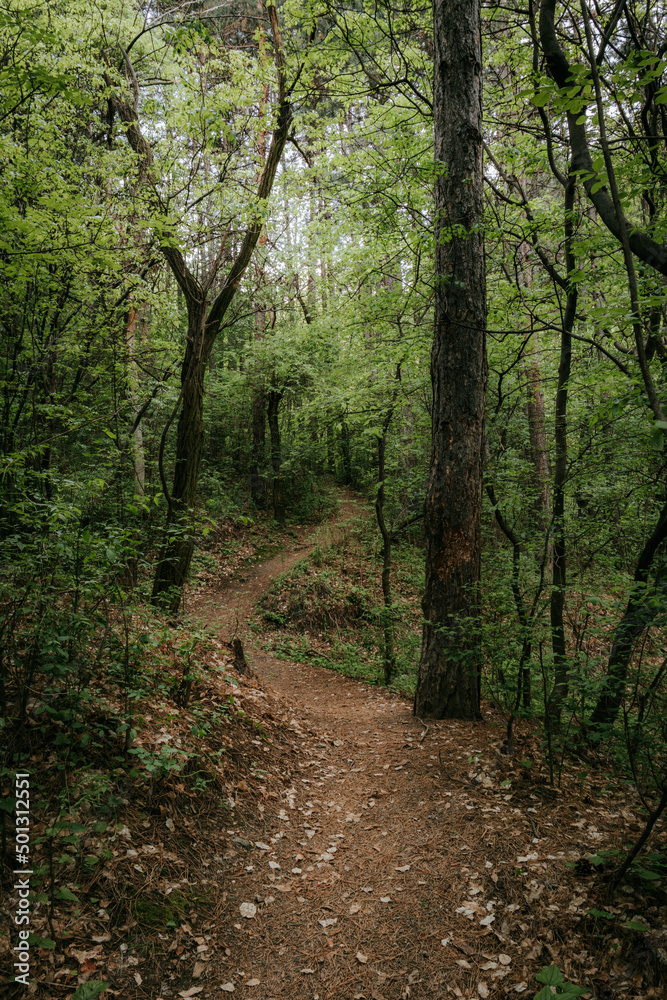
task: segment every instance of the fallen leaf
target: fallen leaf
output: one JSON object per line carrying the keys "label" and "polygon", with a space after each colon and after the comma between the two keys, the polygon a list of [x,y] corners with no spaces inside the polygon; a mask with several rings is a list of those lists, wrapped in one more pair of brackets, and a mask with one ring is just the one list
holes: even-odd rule
{"label": "fallen leaf", "polygon": [[487,916],[480,920],[480,925],[485,927],[490,925],[495,919],[495,914],[488,914]]}
{"label": "fallen leaf", "polygon": [[313,969],[307,968],[303,968],[302,970],[301,968],[301,973],[306,974],[314,974],[315,970]]}
{"label": "fallen leaf", "polygon": [[274,861],[270,860],[268,864],[271,869],[278,870],[281,868],[280,864]]}
{"label": "fallen leaf", "polygon": [[262,850],[267,851],[271,850],[270,846],[262,842],[255,842],[255,846],[259,849]]}
{"label": "fallen leaf", "polygon": [[[220,989],[226,992],[232,993],[236,990],[233,983],[230,982],[225,984],[220,985]],[[202,988],[197,988],[200,989]]]}
{"label": "fallen leaf", "polygon": [[337,923],[337,918],[329,918],[325,919],[321,919],[317,921],[321,926],[325,928],[333,925]]}
{"label": "fallen leaf", "polygon": [[357,960],[362,964],[366,964],[368,960],[367,956],[361,953],[362,952],[357,952],[356,955]]}
{"label": "fallen leaf", "polygon": [[139,986],[142,984],[143,980],[142,981],[142,977],[138,972],[134,974],[134,978],[137,985]]}
{"label": "fallen leaf", "polygon": [[175,825],[173,820],[170,816],[165,822],[165,826],[172,832],[176,831],[175,830]]}
{"label": "fallen leaf", "polygon": [[458,959],[460,960],[456,960],[456,964],[460,967],[464,969],[470,969],[473,967],[464,959]]}
{"label": "fallen leaf", "polygon": [[493,961],[489,961],[480,966],[481,971],[487,971],[492,970],[497,968],[497,963]]}
{"label": "fallen leaf", "polygon": [[85,951],[73,949],[72,948],[70,953],[80,964],[84,964],[86,961],[99,959],[102,949],[101,945],[94,948],[94,949]]}
{"label": "fallen leaf", "polygon": [[499,962],[503,965],[509,965],[512,960],[510,956],[501,952],[498,957]]}
{"label": "fallen leaf", "polygon": [[480,996],[485,1000],[489,995],[489,990],[487,984],[484,982],[478,982],[477,987]]}
{"label": "fallen leaf", "polygon": [[354,914],[358,913],[361,909],[360,905],[358,904],[352,904],[350,907],[349,912],[350,914]]}
{"label": "fallen leaf", "polygon": [[405,866],[395,867],[395,870],[399,872],[407,872],[412,867],[409,865],[403,865]]}
{"label": "fallen leaf", "polygon": [[380,901],[384,903],[388,903],[392,901],[391,898],[392,897],[386,896],[384,897],[380,897]]}
{"label": "fallen leaf", "polygon": [[518,993],[520,993],[525,992],[528,987],[526,982],[524,981],[514,987],[514,991]]}
{"label": "fallen leaf", "polygon": [[194,966],[192,974],[192,978],[200,978],[202,974],[206,968],[206,964],[202,962],[197,961]]}
{"label": "fallen leaf", "polygon": [[[203,991],[203,987],[199,986],[195,986],[187,990],[179,992],[179,996],[185,1000]],[[224,989],[226,987],[220,987]]]}
{"label": "fallen leaf", "polygon": [[247,902],[243,902],[245,903],[240,904],[239,910],[242,916],[248,919],[254,918],[257,911],[255,904]]}
{"label": "fallen leaf", "polygon": [[258,979],[254,978],[247,981],[246,986],[255,986],[260,984],[260,980]]}
{"label": "fallen leaf", "polygon": [[275,884],[273,887],[275,890],[283,893],[291,891],[293,885],[289,884]]}

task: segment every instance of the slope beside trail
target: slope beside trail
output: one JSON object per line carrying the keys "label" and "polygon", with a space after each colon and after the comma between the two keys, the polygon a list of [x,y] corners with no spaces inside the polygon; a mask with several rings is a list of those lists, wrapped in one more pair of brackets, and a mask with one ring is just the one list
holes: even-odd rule
{"label": "slope beside trail", "polygon": [[[210,861],[210,877],[217,887],[217,915],[199,949],[206,954],[195,979],[162,985],[161,997],[219,997],[227,993],[264,1000],[387,1000],[452,996],[470,1000],[523,995],[532,997],[539,987],[533,978],[541,966],[556,963],[576,980],[613,984],[613,997],[662,995],[660,990],[644,992],[632,980],[633,965],[599,967],[581,921],[587,907],[595,904],[595,889],[565,863],[605,844],[624,821],[619,812],[587,808],[591,800],[578,788],[574,797],[548,787],[543,772],[502,755],[502,719],[490,708],[479,723],[419,721],[407,699],[327,670],[280,660],[254,647],[249,623],[255,603],[274,578],[308,553],[318,537],[302,536],[290,550],[253,569],[239,587],[208,588],[189,609],[226,641],[241,635],[254,678],[240,678],[241,690],[273,720],[279,716],[289,742],[281,747],[282,787],[270,793],[262,782],[261,758],[269,762],[278,749],[259,734],[252,786],[241,781],[226,817],[227,850]],[[518,755],[538,756],[534,738],[529,732],[517,735]],[[338,522],[357,513],[357,501],[348,495],[339,511]]]}

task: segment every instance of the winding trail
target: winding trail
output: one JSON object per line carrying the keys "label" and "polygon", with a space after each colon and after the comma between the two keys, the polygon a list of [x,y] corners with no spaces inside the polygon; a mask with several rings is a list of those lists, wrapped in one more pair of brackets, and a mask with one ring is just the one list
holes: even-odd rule
{"label": "winding trail", "polygon": [[[249,623],[256,602],[274,577],[288,569],[339,528],[332,523],[298,539],[294,547],[251,569],[242,587],[212,590],[197,598],[197,615],[227,641],[235,632],[244,642],[246,657],[261,686],[278,694],[286,707],[292,745],[280,803],[259,805],[256,821],[244,814],[243,822],[227,832],[248,841],[248,849],[236,845],[226,852],[216,962],[209,965],[207,985],[197,1000],[221,995],[220,990],[263,1000],[394,1000],[407,997],[436,999],[448,994],[471,999],[504,995],[517,983],[512,968],[497,959],[512,946],[484,920],[499,901],[496,867],[530,846],[530,834],[519,828],[520,840],[509,843],[494,813],[500,789],[471,788],[468,758],[485,750],[497,732],[484,723],[422,722],[413,717],[411,703],[393,694],[323,669],[277,659],[253,647]],[[338,513],[337,525],[358,512],[358,501],[348,494]],[[469,890],[474,919],[455,913]],[[241,903],[253,903],[257,910],[250,920],[239,916]],[[479,966],[485,955],[488,969],[480,981]]]}

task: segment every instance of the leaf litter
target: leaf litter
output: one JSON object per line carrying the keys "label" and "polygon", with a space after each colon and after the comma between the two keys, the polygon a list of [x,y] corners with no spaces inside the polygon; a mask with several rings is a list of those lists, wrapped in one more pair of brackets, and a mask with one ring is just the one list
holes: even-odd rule
{"label": "leaf litter", "polygon": [[[36,949],[34,969],[38,1000],[60,992],[62,973],[78,985],[105,977],[109,995],[195,998],[261,986],[262,995],[277,1000],[338,1000],[346,996],[494,998],[528,993],[542,965],[558,964],[566,978],[618,1000],[665,996],[633,952],[640,942],[645,954],[665,949],[666,908],[629,887],[617,901],[614,921],[588,916],[588,910],[608,911],[596,873],[587,877],[572,866],[602,849],[632,841],[641,816],[635,795],[624,789],[609,790],[588,770],[564,772],[560,789],[551,789],[540,742],[527,722],[515,734],[521,759],[530,758],[531,768],[500,755],[505,720],[485,705],[484,723],[434,722],[426,734],[405,699],[333,673],[249,651],[250,675],[236,675],[222,638],[202,664],[198,704],[210,713],[235,700],[217,743],[222,759],[203,741],[213,779],[205,792],[191,792],[179,776],[164,778],[147,796],[130,796],[106,834],[87,836],[86,851],[99,861],[90,905],[74,877],[63,887],[85,902],[61,902],[53,920],[59,950]],[[181,708],[165,726],[151,705],[137,708],[153,716],[140,732],[143,746],[186,745],[195,719]],[[36,908],[34,933],[50,936],[45,910]],[[649,931],[623,930],[623,924],[639,922]],[[257,851],[254,867],[246,864],[249,849]],[[81,970],[72,980],[70,960]]]}

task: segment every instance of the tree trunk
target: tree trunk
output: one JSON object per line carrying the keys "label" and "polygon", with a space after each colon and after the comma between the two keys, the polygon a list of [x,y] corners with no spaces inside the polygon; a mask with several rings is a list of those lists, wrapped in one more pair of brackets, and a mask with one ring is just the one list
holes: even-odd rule
{"label": "tree trunk", "polygon": [[276,390],[271,390],[268,395],[268,419],[270,432],[271,450],[271,458],[273,474],[273,505],[274,515],[279,524],[283,524],[285,519],[284,490],[284,482],[281,468],[282,464],[281,441],[279,422],[279,408],[283,393]]}
{"label": "tree trunk", "polygon": [[[566,650],[564,616],[566,577],[565,498],[568,450],[567,431],[567,403],[572,354],[572,332],[577,306],[577,284],[571,283],[568,287],[561,329],[561,343],[556,400],[556,409],[554,439],[555,443],[554,489],[552,524],[553,538],[553,563],[552,586],[550,601],[550,619],[554,668],[554,685],[547,704],[547,726],[559,728],[563,703],[569,691],[569,668]],[[565,187],[565,251],[568,282],[576,267],[572,244],[574,229],[573,218],[576,178],[570,174]]]}
{"label": "tree trunk", "polygon": [[638,560],[634,576],[634,583],[624,615],[616,629],[610,654],[604,686],[590,719],[591,727],[598,730],[614,725],[625,691],[625,686],[630,659],[635,642],[656,616],[658,605],[650,603],[647,585],[649,573],[659,546],[667,539],[667,504],[665,504],[652,534],[646,543]]}
{"label": "tree trunk", "polygon": [[[172,420],[169,420],[163,432],[160,450],[160,471],[163,489],[168,505],[166,538],[156,570],[152,595],[153,601],[163,603],[172,614],[176,614],[180,605],[181,589],[187,577],[194,547],[193,525],[188,525],[188,518],[194,505],[199,469],[202,455],[204,435],[203,406],[203,387],[208,355],[203,348],[205,341],[204,327],[206,307],[205,303],[188,301],[189,316],[187,346],[181,370],[181,392],[175,409],[180,405],[172,491],[168,490],[163,466],[165,440]],[[165,603],[160,596],[168,592]]]}
{"label": "tree trunk", "polygon": [[383,597],[383,627],[384,649],[383,667],[385,685],[389,684],[395,671],[396,663],[393,622],[392,618],[393,614],[391,583],[392,553],[392,536],[386,525],[384,514],[384,484],[386,469],[386,441],[387,431],[393,415],[393,405],[385,419],[381,434],[378,438],[378,481],[375,508],[378,525],[383,541],[382,553],[383,563],[381,582]]}
{"label": "tree trunk", "polygon": [[342,481],[344,485],[350,485],[352,481],[351,450],[350,449],[350,431],[347,422],[343,419],[341,423],[341,445],[342,467],[343,474]]}
{"label": "tree trunk", "polygon": [[266,456],[265,438],[266,422],[266,396],[263,388],[256,385],[253,389],[252,400],[252,454],[250,480],[252,501],[260,509],[264,508],[266,504],[267,484],[264,472]]}
{"label": "tree trunk", "polygon": [[[203,445],[203,389],[206,366],[223,319],[234,297],[262,233],[262,218],[252,217],[244,234],[221,289],[208,307],[207,298],[217,277],[221,253],[201,283],[192,272],[183,253],[171,240],[161,243],[160,248],[184,296],[188,311],[188,336],[181,376],[181,390],[175,409],[163,432],[160,448],[160,474],[168,508],[166,540],[156,570],[152,598],[154,603],[165,604],[172,614],[177,613],[180,602],[180,590],[188,572],[194,544],[192,536],[182,530],[184,519],[194,502]],[[277,77],[277,115],[266,159],[257,182],[256,197],[258,205],[266,202],[271,194],[278,166],[285,147],[292,119],[292,111],[285,76],[286,65],[276,6],[268,7]],[[138,180],[149,194],[153,210],[166,221],[166,214],[153,173],[154,159],[152,148],[142,134],[138,116],[139,86],[134,69],[126,52],[121,49],[129,81],[132,85],[133,99],[114,90],[111,99],[115,113],[124,125],[127,140],[137,157]],[[167,487],[163,464],[166,435],[180,404],[182,408],[178,424],[174,485],[171,495]],[[114,89],[114,82],[108,73],[103,73],[107,86]],[[165,591],[170,594],[164,602]],[[178,522],[179,530],[172,530]]]}
{"label": "tree trunk", "polygon": [[535,510],[540,531],[545,535],[548,527],[551,507],[550,486],[550,471],[547,445],[544,400],[541,387],[541,376],[536,349],[536,335],[533,331],[530,335],[530,342],[527,349],[528,359],[524,368],[527,380],[527,392],[526,411],[529,433],[531,459],[534,470],[537,495]]}
{"label": "tree trunk", "polygon": [[[136,338],[139,315],[137,308],[130,303],[127,331],[127,343],[129,355],[129,392],[131,403],[131,414],[133,422],[137,419],[139,412],[138,396],[139,376],[135,355]],[[143,498],[145,494],[145,462],[141,421],[140,420],[131,435],[131,450],[133,462],[134,476],[133,492],[136,497]]]}
{"label": "tree trunk", "polygon": [[485,338],[486,304],[484,249],[482,225],[483,207],[481,36],[479,0],[434,0],[435,82],[434,100],[436,177],[435,188],[435,324],[431,363],[433,395],[431,465],[425,505],[426,551],[426,585],[423,603],[425,621],[414,712],[420,716],[476,718],[480,715],[480,660],[478,632],[482,485],[486,368]]}

